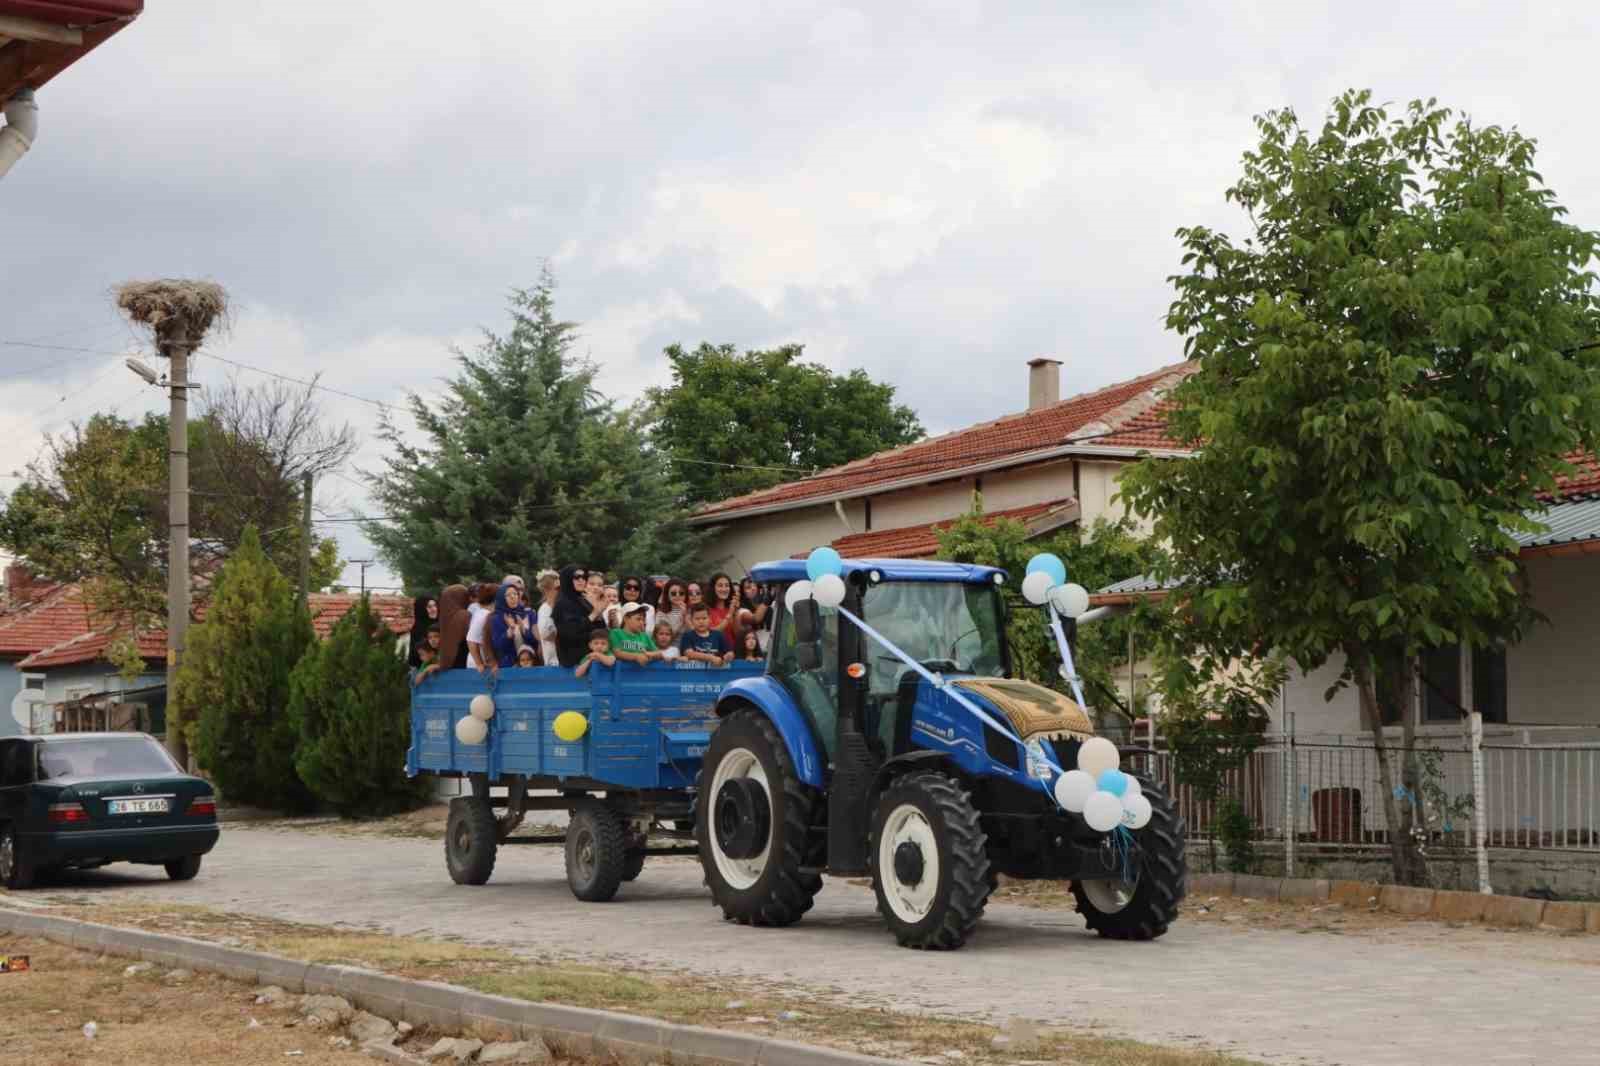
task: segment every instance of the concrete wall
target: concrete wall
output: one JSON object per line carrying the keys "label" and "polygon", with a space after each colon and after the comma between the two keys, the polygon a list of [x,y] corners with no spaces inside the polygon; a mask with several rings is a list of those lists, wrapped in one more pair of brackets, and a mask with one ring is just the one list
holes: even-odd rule
{"label": "concrete wall", "polygon": [[[1520,895],[1532,889],[1549,889],[1564,899],[1600,899],[1600,855],[1592,851],[1530,850],[1488,848],[1491,887],[1497,894]],[[1295,877],[1393,883],[1392,864],[1386,848],[1326,849],[1309,848],[1302,843],[1297,847]],[[1435,848],[1428,855],[1433,888],[1460,891],[1477,891],[1476,856],[1470,849]],[[1274,877],[1285,876],[1282,842],[1256,841],[1257,872]],[[1191,840],[1187,853],[1191,872],[1211,872],[1205,843]],[[1224,851],[1218,847],[1218,867],[1225,866]]]}
{"label": "concrete wall", "polygon": [[832,541],[852,531],[861,531],[864,527],[864,505],[860,500],[845,502],[845,511],[852,529],[845,528],[831,504],[797,509],[748,518],[719,527],[707,542],[705,556],[713,570],[722,569],[741,576],[759,562],[782,559]]}

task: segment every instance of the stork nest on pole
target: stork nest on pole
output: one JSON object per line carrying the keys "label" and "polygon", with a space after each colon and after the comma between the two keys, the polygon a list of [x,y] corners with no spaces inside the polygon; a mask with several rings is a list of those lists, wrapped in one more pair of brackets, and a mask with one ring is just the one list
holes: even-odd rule
{"label": "stork nest on pole", "polygon": [[225,289],[215,282],[174,279],[125,282],[114,289],[117,306],[135,323],[150,328],[158,340],[186,339],[196,346],[215,323],[228,323],[228,297]]}

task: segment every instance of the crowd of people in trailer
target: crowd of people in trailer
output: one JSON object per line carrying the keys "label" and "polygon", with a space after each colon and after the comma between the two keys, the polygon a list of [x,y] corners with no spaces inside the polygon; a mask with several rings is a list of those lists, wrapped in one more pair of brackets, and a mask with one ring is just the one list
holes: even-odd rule
{"label": "crowd of people in trailer", "polygon": [[498,582],[447,586],[438,597],[416,597],[408,655],[413,685],[440,669],[470,669],[490,673],[505,668],[557,665],[574,669],[576,676],[584,676],[595,662],[608,667],[619,661],[638,663],[685,661],[723,668],[736,659],[765,661],[770,639],[774,591],[747,577],[740,582],[719,571],[704,583],[672,577],[625,576],[613,580],[601,570],[572,565],[538,574],[531,594],[520,575],[507,575]]}

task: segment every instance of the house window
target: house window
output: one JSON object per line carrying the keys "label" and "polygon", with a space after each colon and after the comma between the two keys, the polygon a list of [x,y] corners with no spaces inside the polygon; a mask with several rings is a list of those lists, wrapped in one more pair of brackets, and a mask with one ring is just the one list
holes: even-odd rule
{"label": "house window", "polygon": [[[1460,681],[1461,651],[1459,645],[1432,649],[1422,655],[1424,685],[1423,722],[1459,722],[1462,716],[1462,695]],[[1488,723],[1503,723],[1507,721],[1507,683],[1506,654],[1503,648],[1475,649],[1472,655],[1473,678],[1472,685],[1474,706]]]}

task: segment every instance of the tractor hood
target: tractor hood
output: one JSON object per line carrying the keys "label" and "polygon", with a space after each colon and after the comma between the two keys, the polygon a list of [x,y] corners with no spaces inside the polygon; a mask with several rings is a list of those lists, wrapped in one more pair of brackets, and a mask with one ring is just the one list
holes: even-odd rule
{"label": "tractor hood", "polygon": [[1094,735],[1092,724],[1084,710],[1071,698],[1043,686],[1019,679],[970,677],[950,678],[950,683],[967,695],[1004,716],[1020,739],[1083,740]]}

